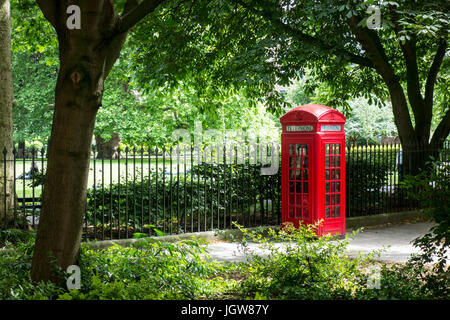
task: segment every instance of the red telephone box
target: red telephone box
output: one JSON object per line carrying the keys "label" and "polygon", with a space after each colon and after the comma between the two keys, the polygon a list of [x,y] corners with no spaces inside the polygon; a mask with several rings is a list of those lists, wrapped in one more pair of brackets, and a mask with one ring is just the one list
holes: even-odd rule
{"label": "red telephone box", "polygon": [[281,140],[282,148],[282,224],[292,222],[297,228],[301,220],[306,224],[313,224],[324,219],[317,231],[318,237],[327,234],[345,234],[345,139],[344,126],[346,119],[342,113],[326,106],[315,104],[310,104],[294,108],[281,117],[280,121],[282,125],[282,136]]}

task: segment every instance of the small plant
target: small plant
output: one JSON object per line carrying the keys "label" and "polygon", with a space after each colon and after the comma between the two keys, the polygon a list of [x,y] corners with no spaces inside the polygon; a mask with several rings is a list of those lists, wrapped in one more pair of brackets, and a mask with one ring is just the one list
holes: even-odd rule
{"label": "small plant", "polygon": [[[450,207],[447,202],[450,196],[450,165],[448,162],[436,161],[428,164],[428,167],[419,174],[415,176],[407,176],[401,186],[407,190],[409,198],[417,200],[423,209],[428,212],[431,219],[435,224],[425,235],[414,240],[414,246],[420,248],[422,253],[413,257],[410,262],[413,265],[419,270],[425,270],[421,275],[423,282],[422,289],[432,292],[434,297],[450,297],[450,269],[447,264],[447,258],[450,253]],[[432,265],[431,271],[426,265]]]}
{"label": "small plant", "polygon": [[214,285],[208,280],[214,276],[218,268],[216,263],[207,259],[207,254],[204,248],[197,241],[191,240],[175,243],[166,243],[153,238],[146,238],[128,248],[117,246],[97,252],[90,249],[87,245],[83,245],[79,260],[81,271],[82,286],[80,290],[74,290],[60,296],[61,299],[193,299],[211,294],[216,290]]}
{"label": "small plant", "polygon": [[11,245],[16,245],[20,243],[25,243],[33,239],[34,239],[35,233],[33,232],[17,229],[8,229],[6,230],[0,230],[0,247],[3,247]]}
{"label": "small plant", "polygon": [[251,256],[249,263],[247,278],[240,284],[239,292],[245,297],[250,298],[265,297],[269,299],[351,299],[355,291],[366,286],[367,276],[361,270],[361,265],[370,261],[373,255],[351,259],[346,256],[345,251],[348,241],[347,237],[342,241],[336,241],[332,236],[317,237],[315,231],[317,225],[301,225],[297,228],[287,224],[280,232],[270,230],[267,237],[258,232],[252,233],[238,225],[244,235],[243,246],[250,241],[260,244],[269,253],[266,257],[250,252]]}
{"label": "small plant", "polygon": [[[158,229],[157,229],[155,225],[144,225],[144,229],[148,229],[150,233],[151,232],[153,233],[157,236],[164,236],[165,234],[165,233]],[[145,238],[149,236],[147,233],[142,233],[136,232],[133,234],[133,238],[136,239]]]}

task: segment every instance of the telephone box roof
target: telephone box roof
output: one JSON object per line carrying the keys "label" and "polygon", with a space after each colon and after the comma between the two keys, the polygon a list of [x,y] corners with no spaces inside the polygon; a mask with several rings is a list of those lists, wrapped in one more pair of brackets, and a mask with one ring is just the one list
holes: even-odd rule
{"label": "telephone box roof", "polygon": [[295,108],[289,111],[280,118],[280,122],[295,121],[315,121],[317,122],[322,120],[329,122],[344,122],[347,120],[343,114],[336,110],[326,106],[318,104],[307,104]]}

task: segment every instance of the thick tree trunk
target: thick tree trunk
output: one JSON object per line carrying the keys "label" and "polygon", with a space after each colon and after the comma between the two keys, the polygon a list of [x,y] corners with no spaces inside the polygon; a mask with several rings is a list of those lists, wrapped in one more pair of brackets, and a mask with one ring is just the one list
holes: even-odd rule
{"label": "thick tree trunk", "polygon": [[119,155],[119,150],[121,139],[120,135],[118,133],[114,133],[109,141],[105,141],[104,139],[99,136],[95,136],[96,144],[97,155],[97,159],[117,159]]}
{"label": "thick tree trunk", "polygon": [[[51,139],[49,150],[49,158],[43,196],[43,206],[37,234],[36,244],[31,273],[32,279],[47,280],[55,280],[52,268],[51,261],[55,259],[58,265],[64,270],[76,260],[80,243],[83,219],[86,202],[86,193],[92,137],[96,114],[101,102],[103,80],[99,79],[99,88],[92,88],[89,83],[87,75],[77,70],[70,71],[62,65],[58,80],[56,92],[56,102]],[[99,78],[99,75],[90,74]]]}
{"label": "thick tree trunk", "polygon": [[96,115],[101,105],[104,87],[104,82],[108,72],[105,68],[111,48],[106,47],[101,50],[97,49],[98,41],[86,42],[86,36],[96,37],[101,42],[101,36],[93,31],[90,35],[76,33],[71,37],[60,38],[60,69],[55,94],[55,107],[51,137],[49,145],[49,153],[46,178],[44,187],[42,211],[39,223],[31,271],[32,281],[48,281],[59,282],[61,276],[54,273],[56,265],[64,272],[69,265],[75,264],[77,258],[80,245],[86,201],[86,192],[88,179],[92,138]]}
{"label": "thick tree trunk", "polygon": [[55,274],[55,266],[64,273],[68,266],[76,263],[82,234],[82,226],[86,202],[86,193],[89,169],[89,162],[94,125],[97,111],[101,106],[105,79],[119,56],[128,31],[141,19],[158,6],[163,0],[127,0],[121,17],[115,13],[113,1],[83,0],[76,2],[80,9],[80,27],[73,29],[67,26],[67,9],[74,1],[36,0],[47,20],[52,24],[58,34],[60,65],[55,97],[56,98],[46,177],[43,194],[43,203],[36,240],[31,270],[32,282],[45,281],[59,282],[63,274]]}
{"label": "thick tree trunk", "polygon": [[0,0],[0,223],[0,228],[8,224],[12,217],[12,209],[14,205],[13,174],[13,136],[12,116],[13,94],[12,68],[11,63],[11,52],[10,5],[9,0]]}
{"label": "thick tree trunk", "polygon": [[[49,2],[40,1],[44,14],[52,22],[58,33],[60,68],[55,93],[55,106],[52,130],[49,146],[46,178],[44,187],[42,208],[36,240],[31,270],[31,277],[34,282],[43,281],[58,282],[62,280],[62,273],[55,274],[56,267],[64,273],[69,265],[76,264],[81,240],[83,220],[85,211],[91,148],[94,127],[97,111],[101,107],[105,79],[118,57],[126,37],[126,33],[114,34],[116,18],[111,1],[82,1],[81,6],[82,29],[70,30],[66,28],[65,6],[45,6]],[[62,10],[61,18],[55,11],[57,7]]]}

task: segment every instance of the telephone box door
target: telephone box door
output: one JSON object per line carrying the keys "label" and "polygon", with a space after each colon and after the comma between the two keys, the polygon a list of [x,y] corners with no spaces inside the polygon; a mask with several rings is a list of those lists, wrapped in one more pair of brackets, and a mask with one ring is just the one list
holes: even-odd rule
{"label": "telephone box door", "polygon": [[323,226],[324,232],[333,234],[337,233],[341,234],[345,233],[345,151],[345,145],[342,140],[330,140],[322,141],[322,150],[325,150],[323,162],[325,178],[324,180],[325,184],[324,189],[325,200],[324,207],[324,221]]}
{"label": "telephone box door", "polygon": [[298,226],[300,220],[307,224],[311,224],[313,220],[311,206],[312,208],[312,202],[311,183],[312,179],[311,172],[312,139],[309,140],[303,139],[300,142],[298,138],[296,139],[286,139],[284,147],[288,154],[288,160],[284,168],[288,173],[287,178],[284,182],[284,185],[289,191],[282,194],[287,195],[287,199],[283,199],[287,205],[286,216],[284,220],[286,222],[291,222],[296,226]]}

